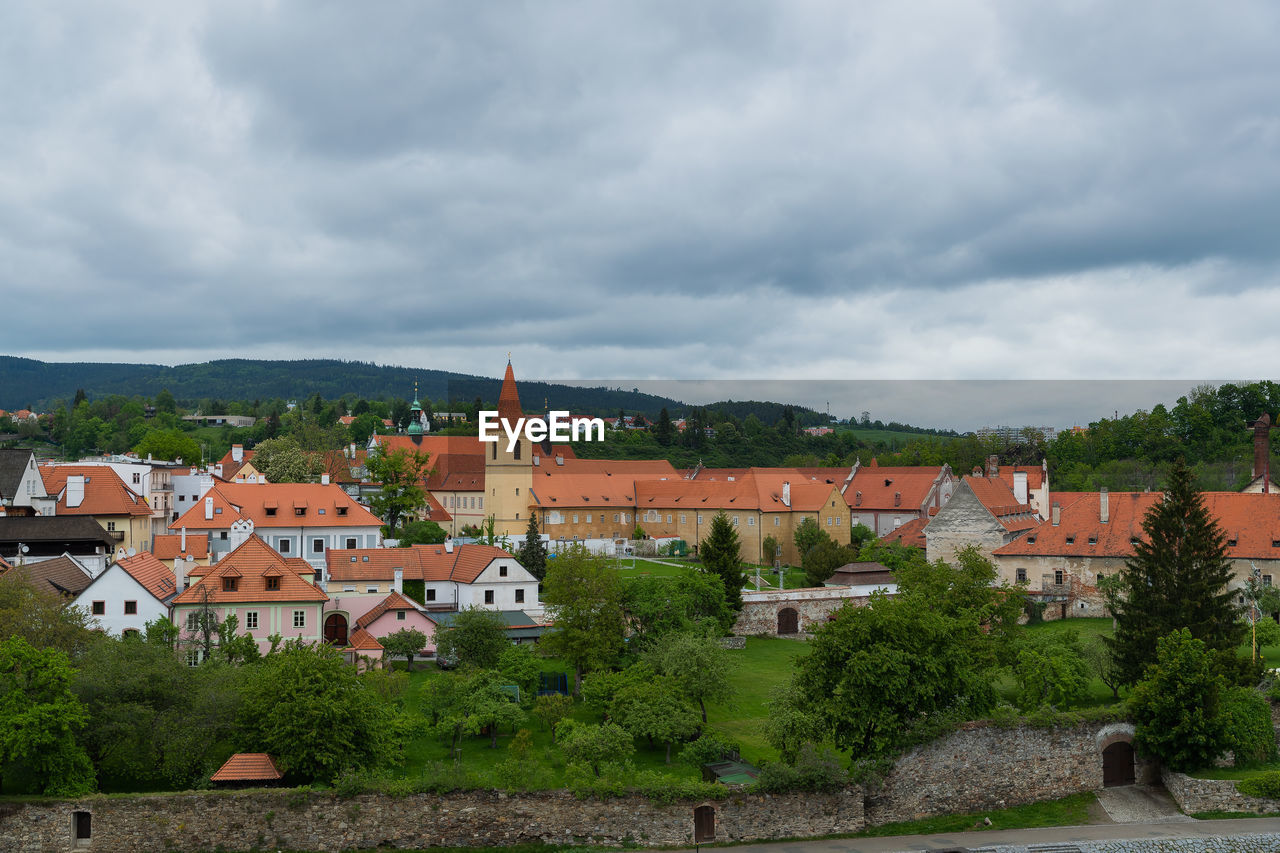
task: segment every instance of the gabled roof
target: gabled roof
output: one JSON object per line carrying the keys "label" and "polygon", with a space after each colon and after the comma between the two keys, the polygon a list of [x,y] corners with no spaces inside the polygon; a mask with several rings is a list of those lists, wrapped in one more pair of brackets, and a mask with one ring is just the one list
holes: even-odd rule
{"label": "gabled roof", "polygon": [[[169,526],[169,530],[179,530],[184,526],[191,530],[210,530],[227,529],[236,519],[251,519],[255,529],[313,527],[381,527],[382,522],[335,484],[279,484],[217,483],[195,505]],[[211,498],[213,502],[214,514],[212,519],[205,519],[205,501]],[[305,509],[303,517],[296,514],[297,508]]]}
{"label": "gabled roof", "polygon": [[[43,466],[40,471],[47,494],[57,496],[56,515],[109,516],[151,516],[151,508],[142,497],[127,487],[115,470],[107,466],[87,465]],[[84,496],[79,506],[72,507],[68,505],[66,492],[67,480],[73,476],[82,476],[84,480]]]}
{"label": "gabled roof", "polygon": [[18,492],[22,479],[33,456],[32,450],[25,449],[0,448],[0,499],[12,499]]}
{"label": "gabled roof", "polygon": [[422,612],[418,605],[398,592],[393,591],[357,620],[355,625],[362,629],[368,628],[374,622],[388,611],[399,610],[411,610],[417,612]]}
{"label": "gabled roof", "polygon": [[[1145,514],[1163,498],[1163,493],[1133,492],[1112,492],[1108,494],[1108,522],[1101,522],[1100,492],[1080,493],[1077,500],[1061,508],[1060,523],[1056,526],[1049,520],[1042,522],[1022,537],[993,551],[996,556],[1085,556],[1127,558],[1133,554],[1133,540],[1146,537],[1141,525]],[[1232,559],[1246,560],[1253,559],[1280,560],[1280,494],[1209,492],[1202,495],[1207,509],[1222,528],[1227,538],[1227,556]]]}
{"label": "gabled roof", "polygon": [[269,754],[263,753],[239,753],[231,756],[210,778],[213,782],[234,782],[275,781],[284,777]]}
{"label": "gabled roof", "polygon": [[169,560],[189,555],[196,559],[206,559],[209,554],[209,534],[194,534],[188,533],[186,537],[187,546],[185,552],[182,548],[182,534],[168,534],[156,535],[153,539],[153,547],[152,552],[158,560]]}
{"label": "gabled roof", "polygon": [[455,545],[451,554],[443,545],[414,545],[408,548],[394,548],[331,550],[326,553],[327,574],[333,582],[362,581],[392,581],[396,569],[402,569],[404,579],[431,581],[455,581],[461,583],[473,583],[488,566],[498,559],[515,559],[511,554],[497,547],[478,544]]}
{"label": "gabled roof", "polygon": [[241,449],[242,456],[239,462],[235,461],[233,457],[234,450],[229,450],[217,464],[221,466],[221,477],[226,480],[230,481],[238,474],[240,470],[250,463],[255,454],[255,450],[247,450]]}
{"label": "gabled roof", "polygon": [[967,484],[974,495],[1005,529],[1011,532],[1030,529],[1040,523],[1040,518],[1030,504],[1020,504],[1015,498],[1011,486],[1002,479],[973,476],[965,476],[962,483]]}
{"label": "gabled roof", "polygon": [[23,577],[39,589],[48,593],[68,597],[75,597],[90,585],[92,578],[87,570],[71,556],[65,554],[59,557],[12,566],[0,573],[0,577]]}
{"label": "gabled roof", "polygon": [[347,648],[359,652],[383,652],[385,650],[381,643],[363,628],[359,628],[350,635]]}
{"label": "gabled roof", "polygon": [[1005,465],[996,467],[996,476],[1005,482],[1012,489],[1014,485],[1014,472],[1027,473],[1028,490],[1035,490],[1040,488],[1043,482],[1045,471],[1041,465],[1027,466],[1017,466]]}
{"label": "gabled roof", "polygon": [[[173,604],[197,604],[207,600],[213,604],[271,602],[322,602],[330,599],[325,593],[302,576],[315,570],[304,560],[284,558],[261,539],[256,533],[224,557],[187,590],[174,599]],[[223,578],[236,578],[235,590],[224,589]],[[278,578],[278,589],[267,589],[267,578]]]}
{"label": "gabled roof", "polygon": [[906,522],[890,533],[880,538],[880,541],[886,543],[897,542],[903,545],[918,547],[922,549],[926,548],[925,529],[931,518],[924,516],[918,516]]}
{"label": "gabled roof", "polygon": [[61,546],[76,542],[90,542],[107,546],[108,550],[114,548],[115,540],[92,518],[81,516],[0,516],[0,542],[22,542],[27,544],[44,543],[57,543]]}
{"label": "gabled roof", "polygon": [[116,564],[147,590],[153,597],[162,602],[177,594],[176,579],[173,571],[150,552],[144,551],[120,561]]}

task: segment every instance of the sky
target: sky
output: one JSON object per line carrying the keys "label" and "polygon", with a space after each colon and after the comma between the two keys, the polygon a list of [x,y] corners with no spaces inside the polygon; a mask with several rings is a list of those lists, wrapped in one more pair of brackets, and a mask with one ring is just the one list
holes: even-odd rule
{"label": "sky", "polygon": [[509,351],[522,376],[553,378],[836,380],[1176,380],[1183,394],[1198,376],[1266,378],[1280,300],[1280,8],[1271,2],[870,2],[787,0],[488,3],[427,2],[15,2],[0,14],[0,286],[8,300],[0,352],[53,361],[195,362],[228,357],[335,357],[499,376]]}

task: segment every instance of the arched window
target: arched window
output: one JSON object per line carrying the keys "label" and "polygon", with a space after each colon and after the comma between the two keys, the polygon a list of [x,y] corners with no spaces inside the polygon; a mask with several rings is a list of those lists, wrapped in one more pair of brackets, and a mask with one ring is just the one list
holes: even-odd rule
{"label": "arched window", "polygon": [[514,446],[514,460],[521,460],[521,441],[517,440]]}

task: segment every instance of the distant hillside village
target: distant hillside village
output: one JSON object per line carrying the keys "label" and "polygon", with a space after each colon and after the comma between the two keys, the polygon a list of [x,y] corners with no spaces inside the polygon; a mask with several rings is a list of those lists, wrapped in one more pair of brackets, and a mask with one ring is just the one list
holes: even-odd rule
{"label": "distant hillside village", "polygon": [[[527,441],[484,443],[475,435],[436,435],[416,399],[406,429],[393,435],[371,434],[366,443],[314,454],[315,482],[271,482],[255,451],[235,444],[221,459],[204,467],[126,455],[39,464],[32,450],[0,449],[0,571],[15,565],[87,609],[114,635],[141,631],[146,622],[164,615],[195,632],[197,610],[213,608],[221,619],[232,613],[263,648],[272,634],[334,644],[355,657],[380,656],[379,637],[412,624],[432,639],[441,615],[473,605],[502,612],[516,635],[535,640],[542,618],[537,579],[512,556],[533,518],[551,554],[573,543],[603,554],[699,553],[716,514],[724,513],[738,534],[743,562],[766,568],[801,565],[797,534],[803,524],[815,524],[839,545],[867,536],[924,550],[929,560],[951,559],[959,548],[974,544],[1010,583],[1023,584],[1049,617],[1104,614],[1098,581],[1119,571],[1139,538],[1144,511],[1161,498],[1159,492],[1054,491],[1049,464],[1007,465],[994,456],[969,472],[954,472],[948,464],[919,466],[869,464],[679,469],[666,460],[581,459],[569,445]],[[1206,492],[1208,507],[1228,534],[1229,554],[1240,582],[1256,571],[1267,584],[1280,570],[1280,497],[1269,475],[1270,420],[1265,415],[1254,426],[1254,469],[1243,492]],[[796,633],[874,587],[854,564],[834,572],[830,586],[787,590],[749,583],[741,623],[757,633]],[[390,549],[382,519],[369,510],[384,486],[370,475],[369,459],[399,451],[428,454],[430,467],[420,484],[425,497],[411,519],[436,525],[443,541]],[[508,363],[497,408],[499,418],[512,424],[524,415],[513,369]],[[652,426],[624,415],[612,429]],[[405,595],[405,581],[413,581],[417,599]]]}

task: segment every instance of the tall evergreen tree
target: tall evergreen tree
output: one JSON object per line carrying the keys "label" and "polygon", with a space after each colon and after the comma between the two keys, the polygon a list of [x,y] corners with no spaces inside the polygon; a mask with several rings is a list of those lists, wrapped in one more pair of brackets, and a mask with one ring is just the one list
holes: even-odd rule
{"label": "tall evergreen tree", "polygon": [[745,581],[740,554],[740,544],[738,535],[727,515],[722,510],[713,519],[709,535],[701,544],[700,552],[704,570],[718,575],[725,585],[725,598],[735,612],[742,609],[741,591]]}
{"label": "tall evergreen tree", "polygon": [[1168,486],[1161,501],[1148,511],[1142,523],[1144,535],[1134,544],[1134,557],[1127,562],[1111,602],[1116,622],[1115,636],[1108,641],[1123,683],[1133,684],[1142,678],[1146,666],[1156,660],[1157,640],[1185,627],[1195,639],[1203,641],[1207,647],[1233,657],[1244,636],[1228,585],[1233,572],[1226,556],[1226,535],[1209,513],[1185,463],[1180,459],[1170,472]]}
{"label": "tall evergreen tree", "polygon": [[658,421],[655,428],[655,437],[659,444],[663,446],[669,446],[672,442],[674,435],[674,427],[668,411],[665,407],[661,409]]}
{"label": "tall evergreen tree", "polygon": [[546,563],[547,553],[545,545],[541,538],[535,514],[531,513],[524,540],[518,556],[521,564],[540,581],[544,579],[546,572]]}

